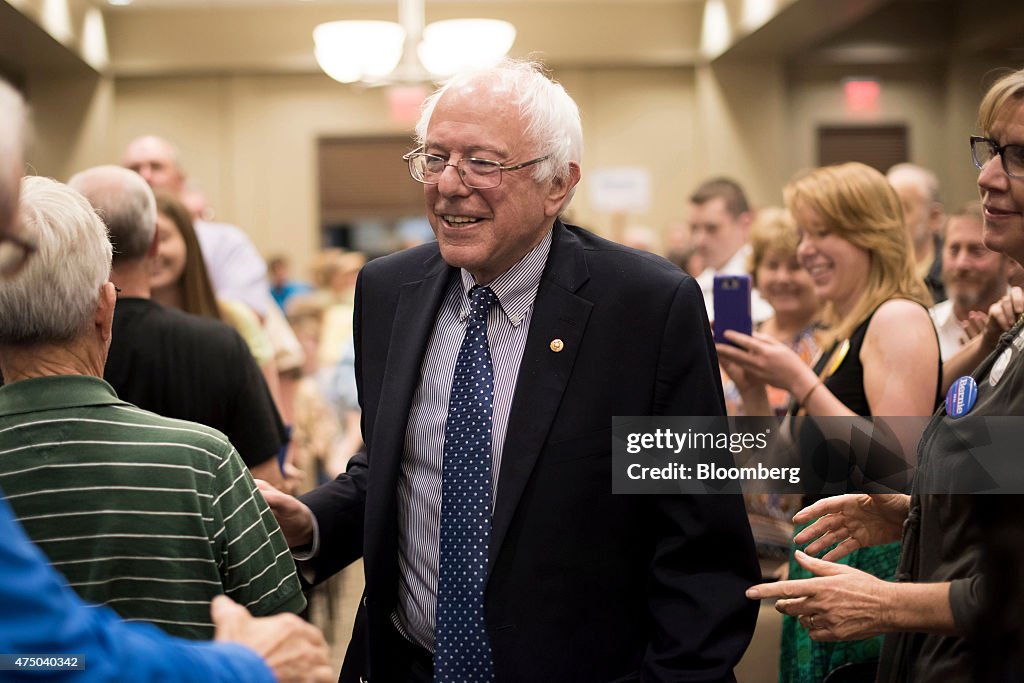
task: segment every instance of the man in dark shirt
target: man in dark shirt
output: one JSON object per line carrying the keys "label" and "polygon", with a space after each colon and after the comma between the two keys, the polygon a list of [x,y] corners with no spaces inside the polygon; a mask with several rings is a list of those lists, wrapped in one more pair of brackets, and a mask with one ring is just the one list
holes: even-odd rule
{"label": "man in dark shirt", "polygon": [[163,307],[150,299],[149,271],[158,246],[155,238],[156,210],[152,191],[137,173],[115,166],[101,166],[78,173],[68,183],[87,197],[107,225],[114,248],[112,280],[120,291],[113,322],[113,336],[104,376],[123,400],[165,416],[202,423],[225,433],[255,477],[281,483],[276,455],[286,440],[283,424],[260,372],[240,334],[222,322]]}

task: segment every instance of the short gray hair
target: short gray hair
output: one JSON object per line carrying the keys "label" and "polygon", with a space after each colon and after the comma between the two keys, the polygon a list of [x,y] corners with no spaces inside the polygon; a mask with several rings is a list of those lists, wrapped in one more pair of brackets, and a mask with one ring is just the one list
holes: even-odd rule
{"label": "short gray hair", "polygon": [[[533,175],[534,181],[541,182],[554,179],[565,182],[569,177],[569,163],[581,161],[583,149],[583,134],[578,106],[561,85],[547,76],[540,62],[506,59],[495,66],[463,72],[452,77],[424,101],[419,119],[415,128],[417,144],[424,145],[430,119],[438,101],[447,91],[472,84],[486,84],[493,92],[498,92],[516,106],[526,123],[526,137],[537,146],[537,155],[550,155],[547,160],[536,165]],[[571,193],[563,206],[568,204]]]}
{"label": "short gray hair", "polygon": [[107,226],[114,251],[114,263],[118,264],[141,260],[146,254],[153,240],[156,222],[156,206],[153,192],[143,178],[133,171],[114,165],[92,167],[75,175],[67,183],[87,198]]}
{"label": "short gray hair", "polygon": [[939,181],[935,173],[924,167],[912,163],[904,162],[893,165],[887,172],[886,176],[890,183],[901,175],[910,179],[917,184],[925,198],[932,202],[941,204],[942,200]]}
{"label": "short gray hair", "polygon": [[0,282],[0,346],[28,346],[69,342],[82,334],[95,313],[102,285],[109,280],[112,251],[105,227],[85,198],[69,187],[48,178],[25,177],[21,185],[20,220],[39,235],[38,250],[16,279]]}

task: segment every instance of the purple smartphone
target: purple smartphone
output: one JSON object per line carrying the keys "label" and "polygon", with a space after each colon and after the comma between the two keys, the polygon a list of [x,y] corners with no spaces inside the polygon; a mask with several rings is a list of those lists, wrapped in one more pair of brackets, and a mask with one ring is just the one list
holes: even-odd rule
{"label": "purple smartphone", "polygon": [[725,330],[735,330],[744,334],[750,335],[752,331],[751,298],[751,279],[749,275],[715,275],[713,286],[714,322],[714,339],[716,343],[731,343],[724,336]]}

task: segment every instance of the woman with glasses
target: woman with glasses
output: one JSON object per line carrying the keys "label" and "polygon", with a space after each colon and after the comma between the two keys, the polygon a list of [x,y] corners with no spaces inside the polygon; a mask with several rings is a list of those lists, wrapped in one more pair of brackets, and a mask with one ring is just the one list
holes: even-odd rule
{"label": "woman with glasses", "polygon": [[[931,301],[922,280],[916,273],[910,239],[905,227],[898,197],[880,173],[862,164],[850,163],[816,169],[790,182],[783,194],[801,235],[797,255],[825,306],[822,319],[827,327],[820,337],[822,352],[811,368],[787,346],[762,335],[750,336],[726,333],[736,346],[720,345],[718,349],[728,374],[747,384],[743,394],[765,396],[765,384],[785,389],[793,398],[790,413],[815,417],[924,416],[931,414],[937,401],[940,370],[938,343],[926,306]],[[780,681],[815,683],[840,666],[863,663],[863,668],[872,670],[881,646],[881,638],[824,643],[812,641],[815,624],[788,616],[783,623]],[[800,448],[802,478],[810,490],[838,493],[859,489],[854,483],[857,473],[849,454],[826,443],[816,423],[804,422],[794,437]],[[851,554],[843,562],[887,581],[893,576],[900,551],[896,543]],[[795,553],[790,560],[789,579],[800,579],[812,576]],[[804,506],[817,500],[805,495]]]}
{"label": "woman with glasses", "polygon": [[[1000,417],[1024,415],[1024,320],[1018,320],[990,355],[971,373],[953,382],[943,407],[933,416],[918,446],[918,466],[911,495],[847,495],[824,499],[798,513],[797,522],[814,522],[795,540],[812,542],[806,549],[811,554],[839,542],[822,560],[807,558],[803,562],[818,578],[753,587],[747,594],[754,599],[780,597],[777,608],[808,623],[811,637],[822,642],[888,633],[877,680],[882,681],[917,681],[1020,680],[1021,550],[1005,543],[1020,537],[1019,497],[950,495],[987,488],[1007,492],[1024,491],[1024,469],[1014,461],[1019,459],[1021,433],[1015,422],[999,441],[992,431]],[[985,245],[1024,264],[1024,69],[997,80],[982,100],[979,116],[983,136],[970,140],[984,214]],[[860,549],[903,539],[896,584],[830,562]],[[972,455],[972,448],[987,444],[997,456],[1013,458],[994,480]]]}

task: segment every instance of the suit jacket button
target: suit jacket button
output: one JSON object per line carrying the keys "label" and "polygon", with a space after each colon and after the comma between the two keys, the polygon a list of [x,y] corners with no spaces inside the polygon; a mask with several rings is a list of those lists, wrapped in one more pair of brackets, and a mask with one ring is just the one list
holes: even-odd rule
{"label": "suit jacket button", "polygon": [[564,349],[564,342],[560,339],[555,338],[551,341],[549,346],[552,352],[558,353]]}
{"label": "suit jacket button", "polygon": [[368,598],[365,596],[364,596],[362,601],[363,607],[367,607],[368,603]]}

